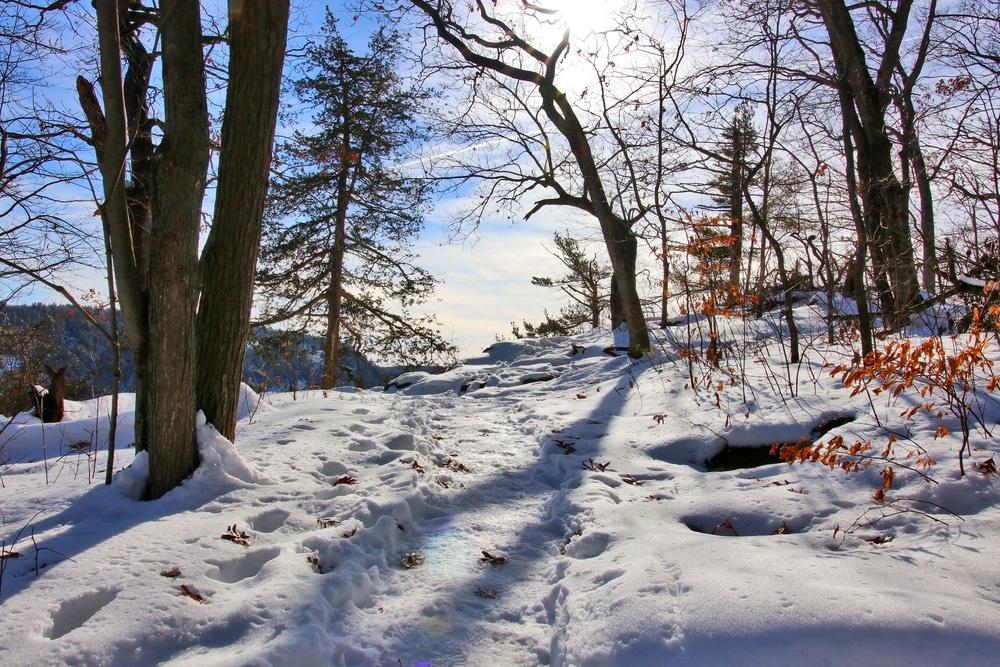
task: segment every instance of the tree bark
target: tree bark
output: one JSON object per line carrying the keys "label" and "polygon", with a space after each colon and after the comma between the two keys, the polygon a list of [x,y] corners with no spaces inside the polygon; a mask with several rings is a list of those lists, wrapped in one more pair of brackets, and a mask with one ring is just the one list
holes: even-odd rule
{"label": "tree bark", "polygon": [[882,285],[883,318],[892,327],[920,298],[913,247],[910,237],[908,197],[894,171],[893,148],[885,123],[885,112],[890,100],[891,76],[899,61],[899,48],[905,33],[912,0],[898,0],[886,38],[881,62],[874,78],[870,72],[848,6],[838,0],[817,0],[816,4],[827,29],[842,92],[848,95],[852,105],[844,105],[845,112],[854,116],[850,125],[857,154],[858,178],[876,272],[876,286]]}
{"label": "tree bark", "polygon": [[274,139],[289,15],[289,0],[229,0],[230,61],[229,76],[219,162],[219,176],[212,225],[201,260],[202,290],[197,322],[197,401],[207,420],[226,438],[234,441],[244,358],[249,334],[253,288]]}
{"label": "tree bark", "polygon": [[149,418],[144,435],[149,453],[149,477],[145,497],[154,500],[175,487],[196,469],[199,459],[195,436],[195,330],[198,293],[198,272],[197,257],[202,204],[209,156],[209,129],[202,47],[200,5],[192,0],[177,0],[162,4],[161,26],[164,99],[164,135],[156,154],[152,239],[150,255],[148,339],[145,381],[150,385]]}
{"label": "tree bark", "polygon": [[116,284],[125,326],[125,337],[134,349],[142,349],[146,334],[145,299],[139,280],[137,262],[134,254],[125,187],[127,142],[126,111],[121,70],[121,52],[119,0],[95,0],[100,57],[101,87],[104,104],[104,112],[87,107],[87,92],[77,83],[78,92],[90,123],[102,179],[105,201],[102,208],[113,239],[112,250]]}

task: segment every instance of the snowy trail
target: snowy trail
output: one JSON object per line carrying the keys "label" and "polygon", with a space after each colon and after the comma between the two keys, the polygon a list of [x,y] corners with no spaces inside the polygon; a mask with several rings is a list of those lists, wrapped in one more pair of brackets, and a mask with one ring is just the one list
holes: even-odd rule
{"label": "snowy trail", "polygon": [[[998,477],[941,472],[934,486],[916,477],[900,479],[895,495],[933,502],[963,516],[932,509],[926,520],[904,513],[838,537],[870,507],[875,471],[847,477],[816,466],[774,465],[708,473],[703,462],[724,447],[797,439],[819,421],[841,413],[858,418],[839,427],[845,437],[873,437],[878,427],[829,383],[800,401],[757,390],[753,404],[740,404],[736,390],[690,391],[684,367],[662,357],[637,361],[605,355],[600,345],[578,346],[578,340],[499,344],[488,360],[474,360],[442,375],[408,374],[391,391],[340,391],[274,396],[240,425],[236,448],[206,427],[200,435],[204,463],[191,479],[153,504],[128,500],[130,472],[111,487],[88,485],[71,456],[50,465],[61,481],[46,486],[41,462],[27,460],[9,468],[2,479],[6,546],[24,553],[3,561],[3,610],[10,633],[0,639],[0,665],[381,666],[442,667],[454,665],[596,667],[740,665],[862,664],[879,655],[880,664],[993,666],[998,645],[1000,586],[996,568]],[[27,423],[15,445],[28,456],[32,425]],[[977,441],[974,461],[990,458],[992,443]],[[914,439],[934,431],[932,421],[911,426]],[[12,544],[11,537],[22,524],[34,532]]]}
{"label": "snowy trail", "polygon": [[[371,633],[394,639],[374,659],[385,665],[394,659],[415,664],[432,656],[447,663],[481,664],[502,654],[502,664],[564,663],[566,624],[565,590],[560,583],[566,565],[555,565],[562,549],[578,559],[597,555],[602,539],[571,542],[577,532],[583,532],[589,510],[570,501],[582,478],[578,460],[552,442],[568,442],[559,436],[572,412],[561,410],[556,388],[546,386],[541,394],[523,386],[464,395],[382,395],[393,406],[378,413],[392,416],[336,433],[351,440],[345,449],[362,455],[323,463],[326,472],[364,475],[374,462],[380,464],[379,508],[373,507],[374,498],[337,498],[343,516],[367,516],[366,527],[387,509],[401,528],[397,553],[387,553],[381,599],[394,594],[391,605],[380,605],[377,613],[361,613],[345,622],[342,636],[355,637]],[[424,558],[422,565],[408,569],[396,565],[409,552]],[[407,588],[419,590],[420,607],[412,608],[405,603]],[[482,561],[483,551],[509,560],[496,566]],[[575,402],[580,389],[572,383],[564,390]],[[348,661],[356,647],[344,646],[340,655]],[[571,436],[578,445],[583,436]],[[456,400],[466,403],[457,411]],[[469,617],[482,619],[470,624]]]}
{"label": "snowy trail", "polygon": [[[631,362],[596,355],[584,360],[561,355],[559,366],[543,360],[540,369],[518,368],[493,386],[466,393],[335,394],[336,411],[352,421],[328,432],[332,446],[324,452],[306,414],[317,410],[310,400],[282,408],[283,421],[248,428],[246,437],[261,443],[272,438],[293,452],[296,439],[279,439],[267,432],[307,434],[317,463],[310,474],[321,486],[311,498],[297,498],[293,509],[274,510],[248,521],[252,527],[278,519],[308,526],[310,517],[337,519],[338,526],[326,529],[312,526],[295,540],[294,550],[315,559],[333,584],[319,583],[320,599],[309,618],[343,616],[322,643],[336,646],[332,661],[417,664],[432,657],[447,664],[481,664],[502,655],[501,664],[566,664],[572,603],[562,582],[574,565],[600,555],[609,545],[608,533],[589,533],[594,503],[621,503],[624,485],[613,471],[585,476],[580,457],[600,458],[600,442],[609,421],[620,413],[631,390],[622,371]],[[272,475],[284,465],[302,465],[302,453],[265,460],[252,454],[253,442],[246,441],[247,460]],[[344,638],[374,635],[388,639],[376,655]],[[595,588],[612,583],[623,573],[587,571]],[[582,418],[577,403],[594,397],[594,409]],[[423,562],[408,569],[399,563],[410,553]],[[508,560],[501,564],[485,563],[483,551]],[[336,608],[349,600],[360,607],[355,613]],[[344,568],[366,565],[351,581]],[[301,488],[301,481],[288,474],[289,490]],[[346,546],[355,543],[367,552],[363,558]],[[611,380],[603,396],[594,382]],[[406,590],[413,590],[417,605],[408,604]],[[642,470],[641,478],[668,477]],[[388,402],[390,406],[365,407],[371,402]],[[552,379],[522,383],[539,375]],[[594,365],[606,367],[594,376]],[[339,483],[347,476],[357,483]],[[580,375],[576,365],[589,367]]]}

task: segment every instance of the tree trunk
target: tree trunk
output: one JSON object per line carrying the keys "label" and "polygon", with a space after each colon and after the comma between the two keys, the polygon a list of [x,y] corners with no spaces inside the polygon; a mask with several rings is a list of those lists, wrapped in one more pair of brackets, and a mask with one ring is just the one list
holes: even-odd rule
{"label": "tree trunk", "polygon": [[900,44],[904,36],[912,0],[899,0],[887,31],[882,60],[875,79],[871,75],[848,6],[837,0],[816,0],[829,36],[842,94],[847,96],[851,104],[842,106],[845,112],[854,117],[848,126],[853,134],[861,198],[867,222],[871,254],[876,274],[876,285],[882,298],[884,320],[890,326],[896,326],[905,314],[920,298],[912,243],[910,238],[908,197],[894,171],[893,148],[885,123],[885,112],[890,99],[891,76],[898,62]]}
{"label": "tree trunk", "polygon": [[149,452],[149,478],[146,497],[154,500],[178,485],[197,468],[199,460],[195,436],[195,331],[198,294],[197,259],[202,200],[205,188],[209,151],[208,120],[202,47],[200,7],[198,2],[167,2],[162,7],[161,23],[164,100],[164,137],[157,152],[153,205],[153,225],[150,255],[148,339],[145,379],[151,392],[146,432],[142,434]]}
{"label": "tree trunk", "polygon": [[323,373],[321,379],[321,388],[328,390],[336,387],[340,369],[340,346],[343,300],[343,266],[345,253],[339,227],[331,256],[330,283],[327,293],[327,333],[324,343],[324,360]]}
{"label": "tree trunk", "polygon": [[870,312],[867,291],[865,285],[865,268],[869,254],[869,234],[867,224],[859,198],[859,189],[856,177],[857,172],[854,162],[854,150],[850,122],[850,102],[848,93],[842,89],[838,91],[842,111],[842,138],[845,150],[847,188],[849,205],[855,225],[857,236],[856,254],[850,269],[849,280],[853,287],[851,296],[855,299],[858,311],[858,322],[862,348],[862,355],[866,356],[874,350],[873,324]]}
{"label": "tree trunk", "polygon": [[[612,266],[612,304],[616,289],[620,318],[625,321],[629,335],[629,356],[636,358],[643,356],[650,348],[649,332],[642,309],[636,285],[637,239],[626,221],[614,213],[608,200],[598,167],[589,144],[586,132],[566,97],[550,83],[551,75],[539,86],[546,114],[567,140],[581,174],[585,190],[588,194],[592,213],[598,220]],[[612,313],[614,327],[615,308],[613,304]],[[558,59],[553,57],[552,68]]]}
{"label": "tree trunk", "polygon": [[126,338],[133,348],[142,349],[146,332],[146,305],[139,278],[136,258],[134,252],[125,188],[127,139],[126,111],[121,70],[121,50],[119,6],[118,0],[95,0],[100,57],[101,83],[105,111],[88,107],[88,99],[94,94],[88,84],[78,79],[77,89],[91,126],[94,144],[101,173],[105,200],[102,210],[114,242],[112,246],[113,262],[119,300],[124,321]]}
{"label": "tree trunk", "polygon": [[743,246],[743,212],[744,178],[746,167],[746,151],[742,130],[738,121],[733,124],[733,132],[732,147],[733,155],[730,174],[730,253],[729,284],[732,290],[728,296],[733,299],[741,286],[741,266]]}
{"label": "tree trunk", "polygon": [[235,440],[238,403],[245,352],[249,335],[253,288],[274,138],[289,14],[289,0],[229,0],[230,57],[228,90],[222,131],[218,183],[212,227],[202,255],[202,289],[197,322],[197,400],[206,417],[226,439]]}

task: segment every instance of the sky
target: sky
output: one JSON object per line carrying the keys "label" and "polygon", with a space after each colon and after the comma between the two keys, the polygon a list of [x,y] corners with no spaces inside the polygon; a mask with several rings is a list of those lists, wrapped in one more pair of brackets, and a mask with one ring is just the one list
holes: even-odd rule
{"label": "sky", "polygon": [[[503,342],[443,374],[408,373],[385,389],[255,395],[245,390],[235,445],[204,424],[197,430],[201,465],[182,485],[154,502],[139,502],[147,461],[131,449],[133,396],[123,395],[113,485],[102,485],[107,462],[107,400],[68,404],[63,422],[44,425],[23,412],[0,430],[0,607],[4,620],[0,656],[3,665],[346,666],[448,667],[454,665],[601,667],[826,666],[993,667],[1000,644],[1000,484],[997,440],[974,428],[965,477],[958,476],[958,427],[952,412],[899,414],[919,401],[920,382],[900,396],[852,394],[824,366],[851,360],[851,344],[825,344],[822,303],[814,301],[794,310],[807,344],[802,364],[786,368],[779,313],[746,323],[748,338],[734,337],[745,323],[723,321],[723,336],[734,344],[720,371],[680,356],[680,343],[700,342],[697,323],[660,332],[656,353],[637,361],[605,352],[611,336],[597,332],[570,338]],[[759,459],[731,470],[707,460],[800,439],[886,442],[889,433],[901,434],[900,466],[883,502],[874,501],[881,462],[860,473]],[[921,476],[903,454],[921,447],[938,461]],[[979,394],[985,413],[988,430],[1000,416],[995,396]],[[904,332],[919,343],[936,322]]]}

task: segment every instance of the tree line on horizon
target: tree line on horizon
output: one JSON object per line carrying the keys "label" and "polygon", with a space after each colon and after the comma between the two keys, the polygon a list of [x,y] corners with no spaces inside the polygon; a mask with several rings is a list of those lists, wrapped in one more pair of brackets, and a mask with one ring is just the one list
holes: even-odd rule
{"label": "tree line on horizon", "polygon": [[[44,303],[20,305],[8,304],[0,310],[0,415],[8,417],[34,409],[30,388],[34,385],[46,386],[45,365],[57,368],[66,365],[66,399],[84,401],[109,395],[114,385],[111,368],[107,361],[112,353],[111,345],[90,322],[70,306]],[[323,371],[323,337],[297,331],[255,326],[251,332],[242,372],[242,381],[259,393],[276,392],[293,392],[320,388]],[[348,350],[343,350],[344,363],[339,380],[341,385],[368,388],[384,385],[408,367],[381,366]],[[118,391],[133,393],[136,389],[136,369],[131,353],[126,349],[122,355]],[[87,306],[90,315],[102,322],[108,322],[108,310]]]}

